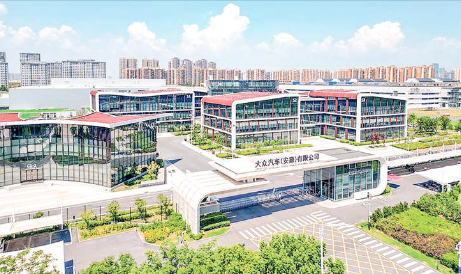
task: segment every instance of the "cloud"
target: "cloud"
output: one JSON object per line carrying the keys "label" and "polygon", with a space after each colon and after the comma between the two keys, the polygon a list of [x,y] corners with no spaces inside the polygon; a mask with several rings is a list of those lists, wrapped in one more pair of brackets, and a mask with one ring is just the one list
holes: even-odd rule
{"label": "cloud", "polygon": [[20,27],[18,30],[10,29],[9,31],[9,35],[10,33],[12,39],[11,40],[16,43],[21,43],[28,40],[35,40],[37,37],[34,31],[28,26],[22,26],[24,27]]}
{"label": "cloud", "polygon": [[365,25],[358,29],[354,34],[352,38],[347,41],[350,47],[357,49],[361,51],[365,51],[377,48],[387,50],[393,50],[405,37],[400,27],[400,23],[398,22],[385,21],[380,23],[376,24],[371,28],[367,25]]}
{"label": "cloud", "polygon": [[440,37],[436,37],[431,40],[431,42],[436,46],[440,46],[444,48],[451,47],[457,47],[461,46],[461,40],[456,39],[452,38]]}
{"label": "cloud", "polygon": [[[134,22],[129,25],[127,30],[129,35],[128,44],[136,48],[141,47],[145,47],[156,50],[159,50],[165,47],[166,41],[165,39],[157,39],[155,33],[149,30],[145,22]],[[119,37],[117,42],[123,42],[122,41]]]}
{"label": "cloud", "polygon": [[77,34],[71,27],[66,25],[62,25],[60,28],[48,27],[43,28],[39,31],[38,38],[41,40],[48,41],[59,40]]}
{"label": "cloud", "polygon": [[179,45],[179,49],[184,52],[192,52],[197,49],[202,50],[211,50],[215,52],[231,49],[234,44],[238,41],[242,41],[244,32],[248,27],[250,21],[248,17],[240,15],[240,7],[231,3],[225,6],[221,14],[211,17],[206,28],[200,29],[197,24],[187,25],[183,25],[182,43]]}
{"label": "cloud", "polygon": [[2,16],[7,15],[8,11],[8,10],[5,6],[4,4],[0,3],[0,16]]}

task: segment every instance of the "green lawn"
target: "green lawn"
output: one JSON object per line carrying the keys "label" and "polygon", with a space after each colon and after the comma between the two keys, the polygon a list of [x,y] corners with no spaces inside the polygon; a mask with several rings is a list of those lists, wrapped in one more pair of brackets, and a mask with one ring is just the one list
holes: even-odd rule
{"label": "green lawn", "polygon": [[230,230],[230,226],[226,227],[219,228],[205,232],[204,237],[204,238],[208,238],[221,235],[225,233]]}
{"label": "green lawn", "polygon": [[457,274],[453,270],[442,265],[435,259],[426,255],[421,252],[410,247],[388,236],[377,229],[373,228],[369,232],[366,222],[358,224],[363,231],[378,239],[387,244],[397,249],[411,257],[426,264],[431,267],[439,271],[444,274]]}
{"label": "green lawn", "polygon": [[423,212],[416,208],[413,207],[408,210],[402,213],[389,217],[385,220],[394,222],[400,226],[405,229],[414,231],[425,234],[444,234],[454,238],[461,239],[461,225],[440,217],[435,217]]}

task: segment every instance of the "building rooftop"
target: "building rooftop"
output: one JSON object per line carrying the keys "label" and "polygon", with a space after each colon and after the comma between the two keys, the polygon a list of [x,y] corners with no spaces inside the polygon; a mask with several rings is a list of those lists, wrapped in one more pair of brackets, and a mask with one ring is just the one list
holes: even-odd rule
{"label": "building rooftop", "polygon": [[239,93],[235,93],[222,95],[218,95],[209,97],[204,97],[202,101],[205,102],[214,104],[218,104],[222,105],[231,106],[234,101],[237,101],[249,99],[263,97],[278,95],[282,95],[280,93],[260,92],[243,92]]}
{"label": "building rooftop", "polygon": [[0,113],[0,122],[10,122],[21,121],[23,120],[19,118],[19,113]]}
{"label": "building rooftop", "polygon": [[[166,89],[150,90],[145,90],[128,92],[124,91],[104,90],[93,90],[89,93],[92,95],[96,95],[98,93],[109,92],[113,92],[127,94],[152,94],[167,93],[183,91],[182,89],[178,88],[164,88]],[[184,91],[187,92],[189,91]]]}
{"label": "building rooftop", "polygon": [[155,117],[155,115],[130,115],[116,116],[98,112],[96,112],[85,116],[67,119],[68,120],[72,121],[100,123],[105,124],[110,124],[108,125],[124,122],[132,121],[144,118],[153,117]]}
{"label": "building rooftop", "polygon": [[327,89],[325,90],[321,90],[313,91],[302,93],[299,94],[302,95],[306,95],[312,97],[330,97],[343,98],[356,99],[358,94],[357,91],[353,90],[343,90]]}

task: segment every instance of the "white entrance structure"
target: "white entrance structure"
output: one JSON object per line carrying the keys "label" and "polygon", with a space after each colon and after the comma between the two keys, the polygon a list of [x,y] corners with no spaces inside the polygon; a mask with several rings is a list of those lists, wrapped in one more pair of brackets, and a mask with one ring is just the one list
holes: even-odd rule
{"label": "white entrance structure", "polygon": [[415,173],[418,174],[422,176],[443,186],[446,186],[453,183],[459,183],[461,180],[461,165],[457,164],[459,165],[446,166],[441,168],[432,169],[424,171],[418,172]]}
{"label": "white entrance structure", "polygon": [[362,199],[368,196],[375,196],[383,193],[387,184],[387,163],[383,158],[363,152],[341,148],[314,151],[310,149],[284,153],[251,157],[247,157],[225,160],[219,160],[209,163],[217,170],[192,173],[186,173],[182,179],[173,183],[173,208],[180,213],[191,227],[193,233],[198,233],[200,229],[200,215],[220,210],[219,202],[209,198],[215,195],[220,195],[245,189],[247,190],[271,183],[263,179],[269,176],[304,171],[303,179],[293,185],[295,187],[300,184],[303,188],[312,190],[314,194],[335,201],[347,199]]}

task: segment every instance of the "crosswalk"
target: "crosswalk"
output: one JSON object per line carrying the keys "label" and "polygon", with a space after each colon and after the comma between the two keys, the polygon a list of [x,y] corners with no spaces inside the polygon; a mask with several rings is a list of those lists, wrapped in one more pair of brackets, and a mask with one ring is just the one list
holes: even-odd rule
{"label": "crosswalk", "polygon": [[248,239],[257,238],[273,234],[279,232],[288,231],[294,228],[297,228],[312,224],[321,222],[322,221],[325,225],[330,226],[350,228],[354,226],[343,223],[340,220],[322,211],[318,211],[310,214],[289,219],[282,221],[275,222],[263,225],[253,228],[243,230],[238,232],[241,236],[248,240]]}
{"label": "crosswalk", "polygon": [[364,232],[353,226],[349,227],[345,226],[335,227],[337,229],[348,236],[378,253],[397,264],[402,266],[408,270],[413,273],[422,274],[433,274],[437,273],[437,272],[418,261],[417,261],[401,252],[370,236]]}
{"label": "crosswalk", "polygon": [[353,225],[342,222],[341,220],[322,211],[317,211],[312,213],[281,221],[278,221],[238,231],[241,236],[247,240],[259,238],[280,232],[289,231],[295,228],[299,228],[308,225],[323,222],[325,226],[331,226],[361,244],[362,244],[378,253],[397,264],[416,274],[436,274],[436,271],[378,240],[370,236]]}

